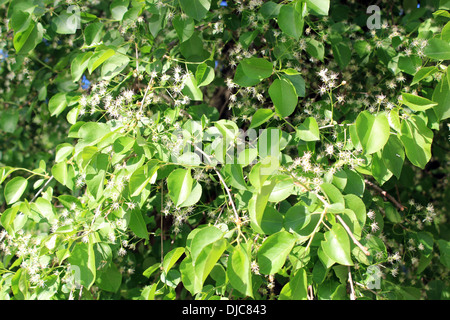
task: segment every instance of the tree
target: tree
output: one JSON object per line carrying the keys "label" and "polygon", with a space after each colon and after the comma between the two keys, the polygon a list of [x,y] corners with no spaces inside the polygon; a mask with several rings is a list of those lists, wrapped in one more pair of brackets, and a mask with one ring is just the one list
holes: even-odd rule
{"label": "tree", "polygon": [[447,187],[448,137],[443,133],[449,116],[450,9],[445,1],[403,1],[380,4],[375,21],[366,5],[324,0],[266,1],[156,0],[72,1],[68,2],[0,0],[1,37],[0,44],[0,143],[0,299],[64,299],[78,297],[86,299],[244,299],[448,299],[449,235],[447,223]]}

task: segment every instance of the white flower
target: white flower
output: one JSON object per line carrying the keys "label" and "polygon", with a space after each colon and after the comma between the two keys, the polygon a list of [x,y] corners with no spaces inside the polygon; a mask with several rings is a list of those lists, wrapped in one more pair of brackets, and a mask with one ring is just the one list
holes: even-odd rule
{"label": "white flower", "polygon": [[122,257],[126,255],[127,252],[126,249],[125,249],[122,247],[121,247],[118,252],[118,255]]}
{"label": "white flower", "polygon": [[374,220],[374,219],[376,215],[374,211],[372,210],[370,210],[367,212],[367,216],[372,220]]}
{"label": "white flower", "polygon": [[372,233],[373,232],[377,232],[375,231],[379,230],[379,227],[377,222],[374,222],[370,225]]}
{"label": "white flower", "polygon": [[395,268],[391,270],[391,274],[394,278],[395,277],[398,275],[398,268]]}

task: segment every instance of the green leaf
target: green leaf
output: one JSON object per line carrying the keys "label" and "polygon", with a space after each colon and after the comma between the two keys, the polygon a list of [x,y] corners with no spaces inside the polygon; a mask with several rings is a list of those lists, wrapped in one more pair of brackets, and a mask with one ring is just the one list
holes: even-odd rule
{"label": "green leaf", "polygon": [[293,85],[296,91],[298,97],[305,97],[306,92],[305,89],[305,81],[301,75],[299,74],[286,74],[282,76],[286,78],[293,84]]}
{"label": "green leaf", "polygon": [[242,34],[239,38],[239,42],[243,47],[244,49],[248,49],[248,48],[253,42],[258,35],[259,34],[258,30],[253,30],[255,31],[249,31]]}
{"label": "green leaf", "polygon": [[363,179],[360,174],[353,170],[347,169],[345,172],[347,176],[347,182],[345,187],[343,191],[346,194],[353,194],[362,197],[364,192],[365,186],[364,180]]}
{"label": "green leaf", "polygon": [[14,222],[17,215],[18,209],[19,211],[19,206],[15,206],[5,210],[1,215],[0,220],[1,225],[8,233],[8,234],[12,235],[15,233],[14,226]]}
{"label": "green leaf", "polygon": [[439,104],[432,109],[436,112],[437,119],[444,120],[450,117],[450,73],[447,72],[446,76],[442,77],[438,84],[434,89],[432,99]]}
{"label": "green leaf", "polygon": [[85,45],[89,46],[93,45],[102,41],[102,37],[101,35],[104,25],[100,22],[95,22],[97,23],[92,23],[90,24],[84,29]]}
{"label": "green leaf", "polygon": [[2,110],[0,113],[0,130],[2,130],[9,133],[13,133],[16,129],[18,125],[20,114],[19,109],[15,109],[9,108],[11,109]]}
{"label": "green leaf", "polygon": [[203,94],[201,90],[198,85],[197,81],[195,77],[192,73],[189,73],[189,74],[185,82],[185,85],[182,91],[182,93],[189,97],[191,100],[198,101],[202,101],[203,99]]}
{"label": "green leaf", "polygon": [[372,162],[371,169],[373,177],[375,178],[380,185],[382,185],[386,182],[392,177],[393,173],[389,171],[385,164],[383,160],[381,151],[378,151],[372,155]]}
{"label": "green leaf", "polygon": [[9,167],[8,167],[1,167],[0,170],[0,184],[2,184],[5,179],[13,172],[17,169]]}
{"label": "green leaf", "polygon": [[338,43],[333,45],[332,44],[333,55],[336,60],[336,61],[341,69],[345,69],[346,67],[349,63],[352,57],[351,50],[348,44],[341,42]]}
{"label": "green leaf", "polygon": [[102,50],[98,52],[94,53],[94,55],[89,59],[88,66],[89,73],[91,73],[106,61],[115,55],[116,51],[113,49],[108,49],[106,50]]}
{"label": "green leaf", "polygon": [[257,58],[254,57],[250,58],[246,58],[241,61],[240,64],[244,73],[247,77],[260,80],[260,81],[271,76],[273,71],[273,67],[272,63],[262,58]]}
{"label": "green leaf", "polygon": [[67,106],[68,104],[66,93],[60,92],[51,97],[48,104],[48,105],[51,116],[57,116],[63,112]]}
{"label": "green leaf", "polygon": [[353,194],[348,194],[344,195],[345,204],[346,208],[347,208],[353,211],[357,219],[360,226],[364,226],[366,221],[367,216],[366,213],[366,208],[365,204],[361,198]]}
{"label": "green leaf", "polygon": [[110,8],[112,17],[114,20],[118,20],[120,21],[122,20],[124,15],[128,10],[129,0],[115,0],[111,3]]}
{"label": "green leaf", "polygon": [[198,85],[198,87],[205,86],[209,84],[213,81],[215,76],[214,69],[206,64],[207,63],[203,63],[198,65],[195,75],[196,80]]}
{"label": "green leaf", "polygon": [[289,209],[285,215],[284,223],[284,227],[287,231],[299,233],[300,231],[304,229],[310,224],[312,215],[311,214],[306,206],[297,204]]}
{"label": "green leaf", "polygon": [[31,204],[32,208],[40,214],[43,218],[47,219],[48,222],[53,223],[57,220],[55,210],[51,203],[47,199],[41,198],[37,198],[35,202]]}
{"label": "green leaf", "polygon": [[423,97],[403,92],[401,95],[402,95],[402,103],[406,105],[410,108],[415,111],[423,111],[433,107],[437,105],[437,103]]}
{"label": "green leaf", "polygon": [[306,50],[309,55],[318,60],[323,61],[324,57],[324,47],[323,43],[311,38],[306,38],[306,46],[307,44]]}
{"label": "green leaf", "polygon": [[167,183],[169,191],[169,195],[172,200],[177,207],[181,205],[185,200],[187,200],[192,190],[193,181],[190,169],[186,170],[187,169],[177,169],[170,174],[168,178]]}
{"label": "green leaf", "polygon": [[392,204],[388,203],[386,203],[384,208],[385,212],[386,218],[394,224],[399,223],[403,220],[401,216],[394,206]]}
{"label": "green leaf", "polygon": [[282,4],[278,4],[273,2],[274,1],[267,1],[261,6],[258,12],[259,13],[265,18],[263,19],[271,19],[277,17],[279,13],[282,6]]}
{"label": "green leaf", "polygon": [[182,207],[187,207],[195,205],[200,199],[202,195],[202,187],[200,183],[196,182],[195,181],[190,194],[186,200],[180,205],[180,209]]}
{"label": "green leaf", "polygon": [[57,181],[70,189],[74,188],[73,187],[73,182],[72,180],[74,176],[72,167],[67,165],[66,162],[59,162],[53,166],[51,170],[52,174]]}
{"label": "green leaf", "polygon": [[240,86],[245,87],[249,87],[254,86],[260,83],[260,79],[248,77],[244,72],[243,69],[243,65],[239,64],[236,69],[236,70],[233,81]]}
{"label": "green leaf", "polygon": [[234,247],[233,247],[230,255],[228,259],[227,270],[227,275],[230,283],[232,287],[241,293],[249,297],[253,297],[252,284],[252,273],[250,268],[251,264],[250,257],[247,251],[242,244],[238,244]]}
{"label": "green leaf", "polygon": [[202,20],[205,17],[209,10],[211,5],[211,0],[180,0],[180,4],[183,11],[190,17],[198,21]]}
{"label": "green leaf", "polygon": [[283,287],[280,293],[279,300],[307,300],[308,296],[307,287],[308,282],[307,281],[307,275],[305,269],[298,269],[287,284]]}
{"label": "green leaf", "polygon": [[423,245],[424,249],[422,250],[422,254],[426,256],[429,256],[433,251],[433,246],[434,242],[433,235],[429,232],[423,231],[421,231],[417,233],[416,232],[415,236],[418,243]]}
{"label": "green leaf", "polygon": [[228,245],[227,239],[222,238],[207,246],[199,255],[195,262],[194,271],[195,276],[194,289],[195,293],[202,291],[203,284],[215,265],[222,255]]}
{"label": "green leaf", "polygon": [[125,55],[125,50],[118,49],[117,54],[111,57],[105,62],[103,63],[101,71],[101,75],[102,79],[107,80],[112,78],[119,74],[122,70],[126,68],[130,61],[129,57]]}
{"label": "green leaf", "polygon": [[210,226],[201,229],[196,233],[192,239],[190,246],[190,251],[194,266],[197,258],[205,247],[218,240],[222,238],[224,234],[221,230],[214,226]]}
{"label": "green leaf", "polygon": [[320,140],[320,136],[319,127],[316,120],[312,117],[307,117],[304,122],[297,127],[296,136],[300,139],[304,141],[316,141]]}
{"label": "green leaf", "polygon": [[52,24],[54,24],[56,33],[61,34],[75,34],[77,30],[80,26],[80,22],[79,9],[75,12],[74,13],[65,11],[61,12],[61,14],[57,16],[52,20]]}
{"label": "green leaf", "polygon": [[129,183],[129,187],[130,193],[132,197],[138,196],[146,187],[149,183],[153,183],[156,179],[159,166],[157,165],[158,161],[152,160],[146,164],[134,171],[130,178]]}
{"label": "green leaf", "polygon": [[[447,22],[445,26],[442,29],[441,35],[441,39],[445,41],[450,41],[450,22]],[[449,19],[450,17],[450,13],[448,13]],[[449,2],[450,4],[450,1]]]}
{"label": "green leaf", "polygon": [[332,227],[330,231],[328,231],[324,234],[325,240],[321,242],[321,247],[325,254],[334,261],[342,265],[352,266],[353,264],[350,252],[351,252],[350,241],[346,231],[340,224],[336,223]]}
{"label": "green leaf", "polygon": [[11,204],[17,202],[25,191],[28,185],[28,180],[22,177],[18,176],[19,177],[15,177],[9,181],[6,185],[4,189],[4,193],[5,199],[7,204]]}
{"label": "green leaf", "polygon": [[273,234],[282,230],[283,226],[283,215],[275,209],[269,206],[267,206],[264,211],[261,217],[260,225],[262,233],[267,234]]}
{"label": "green leaf", "polygon": [[41,23],[37,23],[31,22],[28,28],[21,32],[15,33],[13,41],[13,44],[17,54],[22,55],[28,54],[32,50],[42,41],[43,35],[43,28]]}
{"label": "green leaf", "polygon": [[294,193],[294,187],[293,178],[289,176],[279,175],[275,176],[274,175],[274,179],[277,179],[277,184],[276,182],[275,186],[270,194],[268,201],[278,203],[284,200],[292,194]]}
{"label": "green leaf", "polygon": [[14,30],[14,34],[16,34],[25,30],[29,27],[32,20],[31,17],[30,13],[22,11],[15,11],[13,15],[11,17],[10,23],[13,30]]}
{"label": "green leaf", "polygon": [[438,69],[438,68],[434,66],[430,67],[423,67],[418,70],[414,75],[411,85],[413,85],[430,76],[439,70]]}
{"label": "green leaf", "polygon": [[330,0],[306,0],[307,5],[308,9],[311,9],[315,14],[320,15],[328,15],[330,4]]}
{"label": "green leaf", "polygon": [[293,113],[297,105],[298,99],[296,92],[294,87],[290,81],[285,79],[275,79],[269,88],[268,92],[271,99],[275,107],[276,112],[283,118],[287,117]]}
{"label": "green leaf", "polygon": [[180,247],[176,248],[167,253],[164,257],[163,264],[163,271],[167,273],[185,252],[185,250],[183,247]]}
{"label": "green leaf", "polygon": [[390,133],[390,128],[388,120],[384,114],[379,114],[375,116],[371,114],[367,111],[362,111],[358,116],[356,120],[356,128],[357,134],[365,154],[371,154],[376,152],[382,149],[388,140]]}
{"label": "green leaf", "polygon": [[261,274],[272,275],[278,273],[285,263],[286,258],[292,249],[296,241],[296,237],[290,233],[286,231],[281,231],[269,236],[263,243],[259,249],[257,255],[257,260],[260,270]]}
{"label": "green leaf", "polygon": [[441,239],[437,241],[438,243],[440,255],[440,261],[446,268],[450,268],[450,242],[442,239]]}
{"label": "green leaf", "polygon": [[122,283],[122,274],[113,262],[107,268],[103,269],[99,272],[98,276],[95,281],[96,285],[102,290],[109,292],[116,293],[119,289]]}
{"label": "green leaf", "polygon": [[295,39],[299,39],[303,32],[303,28],[304,22],[301,10],[297,10],[297,8],[291,5],[283,5],[280,9],[277,20],[280,28],[283,32],[290,36],[294,37]]}
{"label": "green leaf", "polygon": [[329,183],[321,183],[320,188],[327,198],[330,205],[327,210],[327,212],[332,213],[338,213],[342,212],[345,208],[345,201],[343,196],[339,189],[337,188],[333,185]]}
{"label": "green leaf", "polygon": [[263,221],[267,203],[270,195],[272,191],[275,186],[276,182],[275,180],[271,180],[269,184],[262,185],[259,193],[254,194],[250,200],[248,205],[249,215],[251,222],[252,227],[256,232],[265,233],[262,229],[262,221]]}
{"label": "green leaf", "polygon": [[64,160],[73,152],[74,148],[71,143],[65,143],[58,145],[56,148],[55,162],[57,163],[62,161]]}
{"label": "green leaf", "polygon": [[85,286],[89,290],[95,280],[96,276],[95,254],[94,252],[92,243],[89,240],[89,243],[80,242],[76,243],[69,256],[68,260],[71,266],[69,272],[73,272],[76,284]]}
{"label": "green leaf", "polygon": [[258,127],[269,120],[273,117],[274,113],[272,110],[268,109],[258,109],[254,114],[252,117],[252,120],[249,129],[255,128]]}
{"label": "green leaf", "polygon": [[187,40],[193,35],[195,26],[195,23],[193,19],[187,16],[184,20],[181,16],[182,15],[178,15],[173,18],[172,23],[179,38],[181,42],[183,42]]}
{"label": "green leaf", "polygon": [[433,132],[426,125],[425,121],[417,116],[412,116],[411,118],[403,120],[401,124],[401,132],[400,139],[405,148],[407,158],[411,161],[412,164],[423,169],[430,159],[431,157],[431,145],[433,137]]}
{"label": "green leaf", "polygon": [[416,72],[417,68],[421,66],[422,62],[422,58],[421,60],[418,56],[400,56],[398,59],[398,68],[402,71],[408,74],[414,75]]}
{"label": "green leaf", "polygon": [[405,153],[401,142],[398,137],[394,135],[390,135],[389,139],[383,149],[382,154],[382,159],[387,169],[389,169],[399,180],[401,174],[405,157]]}
{"label": "green leaf", "polygon": [[144,239],[148,239],[149,236],[145,220],[140,210],[136,208],[130,212],[129,213],[129,226],[132,232],[137,236]]}
{"label": "green leaf", "polygon": [[223,169],[224,173],[230,180],[230,185],[238,189],[245,190],[247,190],[247,185],[244,178],[242,166],[238,164],[226,164]]}
{"label": "green leaf", "polygon": [[450,46],[449,42],[441,39],[435,38],[428,40],[428,45],[425,47],[424,52],[425,55],[433,59],[440,60],[450,60]]}

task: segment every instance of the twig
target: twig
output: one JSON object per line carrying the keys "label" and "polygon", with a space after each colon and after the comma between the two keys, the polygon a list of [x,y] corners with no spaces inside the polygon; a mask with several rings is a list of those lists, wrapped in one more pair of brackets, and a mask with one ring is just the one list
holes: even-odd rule
{"label": "twig", "polygon": [[[220,173],[216,168],[214,165],[213,168],[219,178],[219,179],[227,193],[230,202],[235,216],[236,223],[237,223],[239,227],[240,225],[241,220],[240,219],[233,200],[230,190],[226,184],[226,183]],[[211,166],[213,163],[209,155],[208,155],[194,144],[191,145],[193,145],[195,150],[199,151],[208,161]]]}
{"label": "twig", "polygon": [[307,289],[308,293],[307,291],[307,299],[310,300],[314,300],[314,296],[313,292],[312,285],[309,285]]}
{"label": "twig", "polygon": [[351,289],[350,296],[350,300],[356,300],[355,290],[354,289],[353,282],[351,274],[350,266],[348,266],[348,280],[350,284],[350,291]]}
{"label": "twig", "polygon": [[370,253],[367,248],[362,245],[354,236],[352,232],[348,226],[339,215],[336,215],[336,216],[339,221],[343,226],[355,244],[368,256],[370,255]]}
{"label": "twig", "polygon": [[311,244],[316,233],[317,232],[320,225],[322,223],[325,216],[326,215],[328,206],[325,206],[323,211],[321,214],[320,219],[316,226],[315,226],[314,230],[311,235],[307,245],[304,251],[304,253],[306,253]]}
{"label": "twig", "polygon": [[367,290],[374,294],[374,295],[378,296],[378,293],[364,285],[358,282],[355,282],[355,284],[356,284],[365,290]]}
{"label": "twig", "polygon": [[392,196],[375,184],[366,179],[365,178],[365,183],[371,187],[393,203],[401,212],[407,208],[405,207]]}
{"label": "twig", "polygon": [[148,91],[149,90],[151,86],[152,80],[148,83],[148,84],[142,100],[140,107],[140,112],[141,114],[143,110],[143,106],[145,102],[145,101]]}
{"label": "twig", "polygon": [[48,185],[52,180],[55,177],[51,176],[50,178],[44,185],[35,195],[30,202],[30,203],[34,201],[40,194]]}

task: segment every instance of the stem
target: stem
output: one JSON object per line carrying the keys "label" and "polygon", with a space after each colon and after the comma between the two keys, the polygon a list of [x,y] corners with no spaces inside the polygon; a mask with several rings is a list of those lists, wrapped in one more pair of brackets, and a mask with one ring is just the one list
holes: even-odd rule
{"label": "stem", "polygon": [[344,227],[347,232],[355,244],[368,256],[370,255],[370,253],[366,247],[365,247],[356,239],[348,226],[339,215],[336,215],[336,217],[339,221]]}
{"label": "stem", "polygon": [[304,252],[306,253],[309,248],[316,233],[326,214],[326,211],[327,207],[326,205],[321,215],[320,219],[315,228],[312,234],[306,247]]}
{"label": "stem", "polygon": [[44,185],[35,195],[30,202],[30,203],[34,201],[40,194],[48,185],[52,180],[55,177],[51,176],[50,178]]}
{"label": "stem", "polygon": [[[163,215],[165,215],[161,212],[160,224],[161,234],[161,255],[161,270],[163,267],[164,256],[163,241]],[[163,181],[161,181],[161,208],[163,208],[164,197],[163,192]]]}
{"label": "stem", "polygon": [[[213,168],[219,178],[219,179],[227,193],[230,202],[235,216],[236,223],[238,227],[240,233],[240,227],[241,221],[240,219],[233,200],[230,190],[226,184],[223,178],[220,173],[214,165]],[[208,155],[194,144],[191,145],[193,145],[195,150],[199,151],[208,161],[210,165],[212,165],[212,161],[209,155]]]}
{"label": "stem", "polygon": [[389,200],[401,211],[405,210],[406,208],[392,196],[375,184],[366,179],[365,178],[365,183],[371,187],[382,195]]}
{"label": "stem", "polygon": [[351,289],[350,296],[350,300],[356,300],[355,290],[354,289],[353,282],[351,274],[350,266],[348,266],[348,280],[350,284],[350,291]]}

